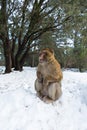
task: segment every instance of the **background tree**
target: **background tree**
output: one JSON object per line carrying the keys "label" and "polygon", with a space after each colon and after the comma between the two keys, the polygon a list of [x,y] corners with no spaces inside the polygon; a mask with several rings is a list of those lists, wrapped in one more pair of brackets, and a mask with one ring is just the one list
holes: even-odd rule
{"label": "background tree", "polygon": [[[19,1],[17,0],[13,1],[9,0],[0,0],[0,40],[2,40],[3,44],[5,59],[5,68],[6,66],[5,72],[7,73],[11,72],[11,68],[14,66],[15,70],[19,70],[21,71],[24,64],[25,62],[26,64],[26,59],[32,52],[44,47],[48,45],[46,43],[50,43],[48,44],[50,47],[55,48],[56,52],[56,55],[59,59],[63,67],[66,61],[61,60],[61,57],[66,56],[64,53],[65,52],[64,47],[69,45],[72,43],[69,43],[67,39],[71,39],[73,41],[73,45],[74,49],[76,43],[78,47],[79,39],[80,35],[81,37],[80,44],[85,44],[87,43],[87,39],[85,35],[85,33],[87,29],[87,20],[86,22],[87,11],[85,1],[80,0],[74,1],[76,0],[67,0],[69,1],[63,0],[64,1],[58,0],[31,0],[23,0]],[[76,31],[78,35],[74,35]],[[77,38],[77,42],[75,42],[76,40]],[[34,62],[33,62],[33,63],[37,64]],[[61,52],[60,50],[61,47]],[[60,57],[59,55],[60,52]]]}
{"label": "background tree", "polygon": [[[53,13],[51,12],[54,12],[57,7],[58,9],[60,4],[61,4],[59,0],[59,2],[55,4],[56,1],[52,2],[53,1],[39,0],[32,1],[27,0],[21,1],[14,0],[16,1],[5,0],[1,0],[0,5],[1,9],[0,10],[0,17],[1,15],[0,24],[1,31],[0,29],[0,38],[2,41],[4,46],[5,64],[6,68],[5,72],[8,73],[11,71],[11,67],[14,67],[16,71],[17,70],[22,70],[23,65],[26,57],[29,51],[32,46],[35,46],[34,40],[37,40],[41,35],[47,31],[53,31],[53,29],[57,27],[61,24],[66,21],[66,19],[65,17],[60,20],[56,17],[53,17]],[[18,44],[18,48],[15,55],[14,56],[15,48],[15,44]],[[52,23],[51,21],[52,18]]]}

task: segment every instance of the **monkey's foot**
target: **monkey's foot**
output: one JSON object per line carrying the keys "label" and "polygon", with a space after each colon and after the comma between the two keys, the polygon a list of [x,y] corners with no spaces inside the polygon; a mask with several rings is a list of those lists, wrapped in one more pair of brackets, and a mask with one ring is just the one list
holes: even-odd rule
{"label": "monkey's foot", "polygon": [[39,97],[42,101],[43,99],[43,97],[39,91],[36,95],[38,96],[36,97]]}
{"label": "monkey's foot", "polygon": [[44,96],[42,100],[46,103],[49,104],[49,103],[53,103],[53,100],[46,96]]}

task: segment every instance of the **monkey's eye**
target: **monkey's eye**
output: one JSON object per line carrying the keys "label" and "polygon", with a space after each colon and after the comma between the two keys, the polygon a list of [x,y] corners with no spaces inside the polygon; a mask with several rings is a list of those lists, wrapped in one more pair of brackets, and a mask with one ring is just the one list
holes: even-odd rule
{"label": "monkey's eye", "polygon": [[47,52],[41,52],[40,51],[39,56],[43,55],[47,55]]}
{"label": "monkey's eye", "polygon": [[47,52],[45,51],[41,52],[45,55],[47,55]]}
{"label": "monkey's eye", "polygon": [[45,52],[46,57],[47,56],[47,52]]}

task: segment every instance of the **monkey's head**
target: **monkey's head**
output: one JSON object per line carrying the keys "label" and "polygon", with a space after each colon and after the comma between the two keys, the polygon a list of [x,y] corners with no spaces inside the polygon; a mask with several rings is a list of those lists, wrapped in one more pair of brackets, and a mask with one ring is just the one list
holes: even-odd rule
{"label": "monkey's head", "polygon": [[39,62],[41,63],[46,62],[50,62],[50,60],[54,58],[54,51],[53,50],[49,48],[44,48],[46,49],[42,49],[39,54]]}

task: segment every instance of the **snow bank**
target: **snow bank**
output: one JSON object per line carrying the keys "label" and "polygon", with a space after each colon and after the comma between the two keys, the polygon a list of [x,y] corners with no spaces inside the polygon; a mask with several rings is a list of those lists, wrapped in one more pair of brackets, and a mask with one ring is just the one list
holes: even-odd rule
{"label": "snow bank", "polygon": [[23,72],[17,72],[15,71],[9,74],[1,74],[0,77],[0,130],[87,130],[87,80],[87,73],[74,72],[70,71],[63,71],[64,78],[63,79],[62,84],[62,88],[63,94],[59,100],[51,104],[46,104],[39,99],[36,95],[36,93],[34,87],[34,82],[36,78],[36,69],[34,68],[26,67]]}

